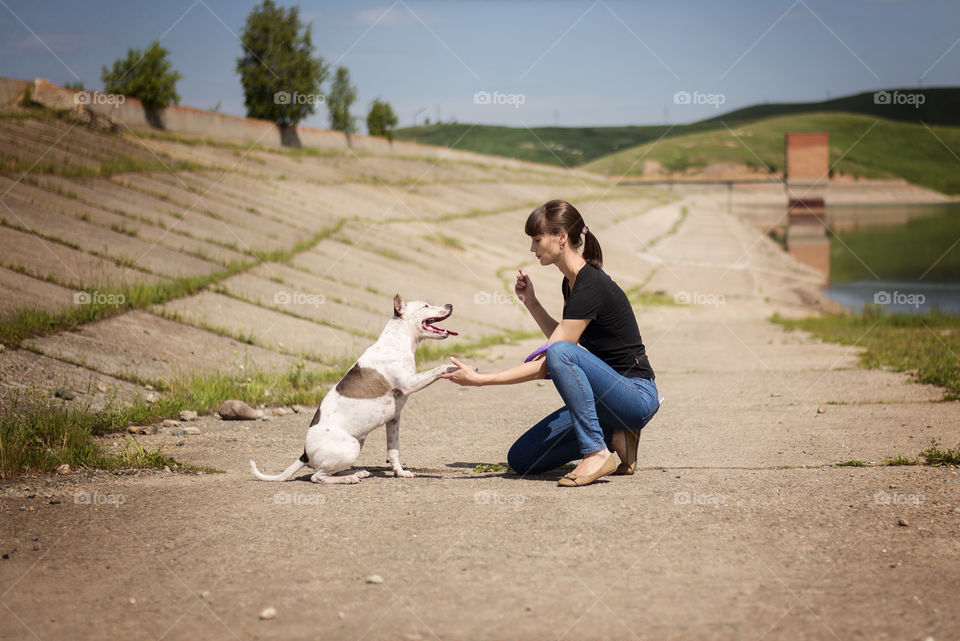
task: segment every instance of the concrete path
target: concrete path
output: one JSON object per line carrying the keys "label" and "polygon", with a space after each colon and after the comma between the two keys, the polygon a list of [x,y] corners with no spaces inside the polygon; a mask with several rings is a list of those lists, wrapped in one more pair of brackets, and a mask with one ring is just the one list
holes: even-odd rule
{"label": "concrete path", "polygon": [[[203,418],[181,448],[169,434],[141,438],[145,445],[165,444],[180,459],[226,469],[223,475],[140,474],[123,476],[98,473],[4,484],[0,578],[0,638],[413,639],[955,639],[956,594],[960,591],[960,479],[956,470],[908,467],[836,467],[838,461],[916,454],[935,437],[950,445],[960,440],[958,404],[938,402],[941,392],[894,373],[861,370],[854,348],[825,344],[767,322],[771,313],[809,314],[817,297],[812,276],[752,229],[724,211],[725,196],[701,192],[627,220],[597,222],[611,274],[691,304],[638,308],[638,319],[666,402],[641,439],[640,472],[572,490],[555,487],[558,473],[522,479],[509,472],[474,473],[475,465],[504,462],[508,446],[524,429],[560,403],[550,383],[466,390],[441,381],[413,398],[403,416],[402,457],[418,479],[388,477],[382,432],[369,438],[360,462],[375,474],[357,486],[319,487],[302,480],[277,485],[252,480],[245,462],[254,457],[262,469],[281,470],[300,452],[307,417],[299,413],[240,425]],[[519,361],[537,342],[495,348],[475,365],[490,371]],[[533,282],[556,313],[559,279],[553,271],[532,267]],[[276,619],[258,619],[266,607],[276,608]],[[526,259],[518,254],[505,269]]]}

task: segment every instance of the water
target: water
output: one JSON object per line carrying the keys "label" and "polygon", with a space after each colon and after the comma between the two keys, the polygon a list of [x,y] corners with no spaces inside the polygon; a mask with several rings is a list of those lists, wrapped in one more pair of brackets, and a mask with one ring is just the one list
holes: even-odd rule
{"label": "water", "polygon": [[891,312],[914,314],[934,309],[960,313],[960,202],[932,205],[883,205],[828,207],[827,215],[832,234],[830,240],[830,284],[824,292],[846,308],[857,312],[866,304],[875,304]]}

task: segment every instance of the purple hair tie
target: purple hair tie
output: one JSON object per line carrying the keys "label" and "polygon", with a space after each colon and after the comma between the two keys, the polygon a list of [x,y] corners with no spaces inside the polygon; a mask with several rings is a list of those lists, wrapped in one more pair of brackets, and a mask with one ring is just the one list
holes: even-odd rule
{"label": "purple hair tie", "polygon": [[[552,344],[549,342],[538,348],[532,352],[525,358],[524,363],[530,362],[535,359],[540,355],[546,352]],[[549,371],[545,377],[545,378],[550,379]]]}
{"label": "purple hair tie", "polygon": [[589,228],[584,224],[581,234],[585,235],[589,232]]}

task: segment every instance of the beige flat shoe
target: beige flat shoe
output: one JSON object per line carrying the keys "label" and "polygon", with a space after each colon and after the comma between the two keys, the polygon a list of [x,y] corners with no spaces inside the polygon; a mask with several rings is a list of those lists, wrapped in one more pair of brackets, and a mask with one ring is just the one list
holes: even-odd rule
{"label": "beige flat shoe", "polygon": [[567,487],[577,487],[589,485],[598,479],[614,472],[617,468],[616,458],[611,455],[598,471],[591,475],[577,476],[572,472],[567,474],[558,481],[558,486]]}
{"label": "beige flat shoe", "polygon": [[638,456],[638,446],[640,437],[642,430],[621,430],[624,434],[626,455],[614,472],[615,475],[633,475],[636,468],[636,463]]}

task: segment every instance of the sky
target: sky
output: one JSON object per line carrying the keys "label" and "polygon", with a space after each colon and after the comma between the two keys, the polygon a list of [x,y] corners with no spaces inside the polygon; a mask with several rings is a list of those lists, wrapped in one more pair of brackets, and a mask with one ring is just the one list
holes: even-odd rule
{"label": "sky", "polygon": [[[299,1],[301,19],[310,26],[316,53],[330,65],[347,67],[359,94],[353,109],[360,127],[371,102],[378,97],[391,103],[402,127],[437,120],[517,126],[641,125],[691,122],[751,104],[818,100],[885,88],[960,86],[960,3],[955,0],[803,0],[618,2],[613,0],[496,1],[484,0],[335,2]],[[170,51],[172,64],[183,76],[177,87],[183,105],[246,115],[235,61],[241,53],[240,33],[254,0],[159,0],[152,1],[0,0],[0,75],[31,80],[40,76],[57,84],[80,80],[87,89],[102,89],[101,70],[132,48],[144,48],[157,39]],[[329,122],[323,105],[301,124],[325,129]],[[293,6],[290,0],[276,0],[282,6]]]}

